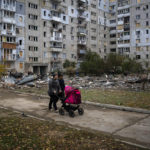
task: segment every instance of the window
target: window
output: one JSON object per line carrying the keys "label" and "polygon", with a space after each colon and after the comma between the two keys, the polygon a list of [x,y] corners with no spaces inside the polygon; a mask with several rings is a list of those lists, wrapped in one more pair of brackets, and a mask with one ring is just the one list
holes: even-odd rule
{"label": "window", "polygon": [[136,39],[136,42],[137,44],[140,43],[140,39]]}
{"label": "window", "polygon": [[148,53],[147,55],[146,53],[146,59],[150,58],[149,57]]}
{"label": "window", "polygon": [[74,1],[72,0],[71,1],[71,5],[74,5]]}
{"label": "window", "polygon": [[71,9],[72,14],[74,14],[74,9]]}
{"label": "window", "polygon": [[64,50],[66,47],[66,45],[64,43],[63,46]]}
{"label": "window", "polygon": [[63,20],[66,21],[66,16],[63,16]]}
{"label": "window", "polygon": [[71,18],[71,24],[73,22],[73,18]]}
{"label": "window", "polygon": [[93,12],[92,10],[91,15],[96,16],[96,12]]}
{"label": "window", "polygon": [[96,8],[96,5],[95,4],[91,4],[92,9],[93,8]]}
{"label": "window", "polygon": [[66,39],[66,35],[63,35],[63,39]]}
{"label": "window", "polygon": [[28,2],[28,7],[31,8],[37,9],[38,7],[38,5],[37,4],[29,3]]}
{"label": "window", "polygon": [[142,49],[140,47],[136,47],[136,51],[140,51]]}
{"label": "window", "polygon": [[19,40],[19,45],[22,45],[22,40]]}
{"label": "window", "polygon": [[149,30],[146,30],[146,34],[149,34]]}
{"label": "window", "polygon": [[91,31],[95,33],[96,32],[96,28],[91,28]]}
{"label": "window", "polygon": [[23,63],[19,63],[19,68],[22,69],[23,69]]}
{"label": "window", "polygon": [[95,36],[91,36],[91,40],[96,40],[96,37]]}
{"label": "window", "polygon": [[141,59],[141,55],[136,55],[136,59],[139,60],[137,59]]}
{"label": "window", "polygon": [[20,58],[21,57],[23,56],[23,52],[21,50],[19,53]]}
{"label": "window", "polygon": [[66,30],[66,26],[64,24],[63,28],[64,32]]}
{"label": "window", "polygon": [[74,40],[74,36],[71,36],[71,40]]}
{"label": "window", "polygon": [[149,6],[147,4],[146,7],[147,11],[149,8]]}
{"label": "window", "polygon": [[140,20],[138,19],[140,19],[140,15],[136,15],[136,19]]}
{"label": "window", "polygon": [[93,24],[96,24],[96,20],[91,20],[92,25]]}
{"label": "window", "polygon": [[149,38],[146,38],[146,42],[149,43]]}
{"label": "window", "polygon": [[74,54],[71,54],[71,58],[74,58]]}
{"label": "window", "polygon": [[142,0],[137,0],[137,3],[140,3],[141,1]]}
{"label": "window", "polygon": [[46,16],[46,11],[44,11],[44,16]]}
{"label": "window", "polygon": [[136,10],[140,10],[140,7],[136,7]]}
{"label": "window", "polygon": [[140,23],[136,23],[136,27],[140,27]]}
{"label": "window", "polygon": [[19,4],[19,8],[21,11],[23,6],[21,4],[20,6]]}
{"label": "window", "polygon": [[46,42],[44,42],[44,49],[46,46]]}
{"label": "window", "polygon": [[46,21],[44,21],[43,24],[44,28],[46,25]]}
{"label": "window", "polygon": [[146,26],[149,26],[149,21],[146,21]]}
{"label": "window", "polygon": [[44,37],[46,37],[46,32],[43,33]]}
{"label": "window", "polygon": [[66,53],[63,53],[62,56],[63,59],[66,59]]}

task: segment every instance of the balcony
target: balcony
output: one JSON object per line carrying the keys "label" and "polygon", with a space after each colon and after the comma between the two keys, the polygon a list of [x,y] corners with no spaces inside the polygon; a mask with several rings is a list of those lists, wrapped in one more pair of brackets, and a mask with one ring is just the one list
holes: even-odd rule
{"label": "balcony", "polygon": [[5,35],[16,36],[16,32],[11,30],[2,30],[1,32],[0,30],[1,35]]}
{"label": "balcony", "polygon": [[119,18],[126,17],[131,15],[130,12],[128,13],[122,14],[118,14],[117,18],[118,17]]}
{"label": "balcony", "polygon": [[84,49],[80,49],[79,52],[79,54],[83,54],[82,55],[86,54],[86,50]]}
{"label": "balcony", "polygon": [[16,24],[16,22],[15,18],[11,18],[5,17],[3,16],[1,20],[0,18],[0,23],[2,21],[3,22],[12,24]]}
{"label": "balcony", "polygon": [[78,0],[78,2],[85,3],[86,3],[86,0]]}
{"label": "balcony", "polygon": [[83,35],[87,35],[86,30],[87,29],[82,28],[78,28],[78,34]]}
{"label": "balcony", "polygon": [[84,14],[78,14],[78,18],[82,19],[86,19],[88,17]]}
{"label": "balcony", "polygon": [[[55,2],[60,3],[63,1],[61,0],[51,0],[51,1],[57,3]],[[47,0],[45,0],[45,1],[46,1]]]}
{"label": "balcony", "polygon": [[62,37],[51,37],[50,40],[52,42],[62,42]]}
{"label": "balcony", "polygon": [[15,6],[8,4],[3,4],[3,6],[2,4],[0,8],[6,10],[12,11],[15,12],[16,10],[16,4]]}
{"label": "balcony", "polygon": [[123,25],[125,23],[122,21],[118,21],[118,25]]}
{"label": "balcony", "polygon": [[59,46],[51,46],[50,49],[51,52],[62,52],[62,47],[61,46],[57,47]]}
{"label": "balcony", "polygon": [[63,21],[61,20],[63,19],[57,16],[51,16],[51,21],[59,22]]}
{"label": "balcony", "polygon": [[50,58],[51,62],[61,62],[62,60],[62,58],[58,57],[52,57]]}
{"label": "balcony", "polygon": [[77,44],[78,42],[78,45],[86,45],[86,40],[78,40]]}
{"label": "balcony", "polygon": [[5,55],[3,58],[5,61],[16,61],[16,55],[10,54]]}
{"label": "balcony", "polygon": [[118,48],[125,47],[130,47],[130,43],[121,43],[123,44],[118,44]]}

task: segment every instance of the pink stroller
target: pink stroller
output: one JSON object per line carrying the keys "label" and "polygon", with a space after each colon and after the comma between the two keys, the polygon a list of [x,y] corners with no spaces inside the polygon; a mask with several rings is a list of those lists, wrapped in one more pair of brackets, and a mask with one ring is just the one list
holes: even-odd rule
{"label": "pink stroller", "polygon": [[80,107],[81,101],[81,94],[79,90],[77,89],[72,88],[74,87],[66,86],[65,89],[65,93],[66,97],[63,99],[62,100],[62,106],[59,110],[59,114],[62,115],[66,114],[65,113],[65,110],[68,112],[70,117],[74,117],[75,115],[74,111],[78,110],[79,115],[83,115],[84,111],[83,108]]}

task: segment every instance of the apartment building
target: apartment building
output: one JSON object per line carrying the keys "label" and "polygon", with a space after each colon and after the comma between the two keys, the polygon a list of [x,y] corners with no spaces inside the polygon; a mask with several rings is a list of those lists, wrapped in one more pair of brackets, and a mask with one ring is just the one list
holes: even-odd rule
{"label": "apartment building", "polygon": [[150,67],[150,24],[149,26],[150,20],[150,1],[148,0],[110,0],[110,13],[111,17],[110,22],[110,48],[111,46],[110,52],[118,53],[126,56],[136,60],[142,63],[144,68]]}
{"label": "apartment building", "polygon": [[8,70],[15,69],[20,72],[26,72],[30,71],[39,74],[44,74],[48,72],[63,68],[62,64],[67,59],[77,62],[77,68],[83,60],[87,50],[90,50],[98,53],[102,58],[106,58],[108,53],[118,53],[136,59],[141,62],[147,67],[150,65],[149,61],[150,43],[149,25],[150,17],[149,10],[150,4],[149,0],[0,0],[0,29],[1,33],[0,38],[0,61],[6,64]]}

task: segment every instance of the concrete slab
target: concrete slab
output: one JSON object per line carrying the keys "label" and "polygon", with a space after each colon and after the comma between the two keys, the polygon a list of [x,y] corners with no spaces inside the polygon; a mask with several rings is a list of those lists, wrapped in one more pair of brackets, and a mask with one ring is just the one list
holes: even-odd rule
{"label": "concrete slab", "polygon": [[141,141],[139,142],[147,143],[150,147],[150,117],[146,118],[140,121],[134,125],[128,127],[116,133],[116,135],[117,135],[128,138],[135,139],[137,141]]}

